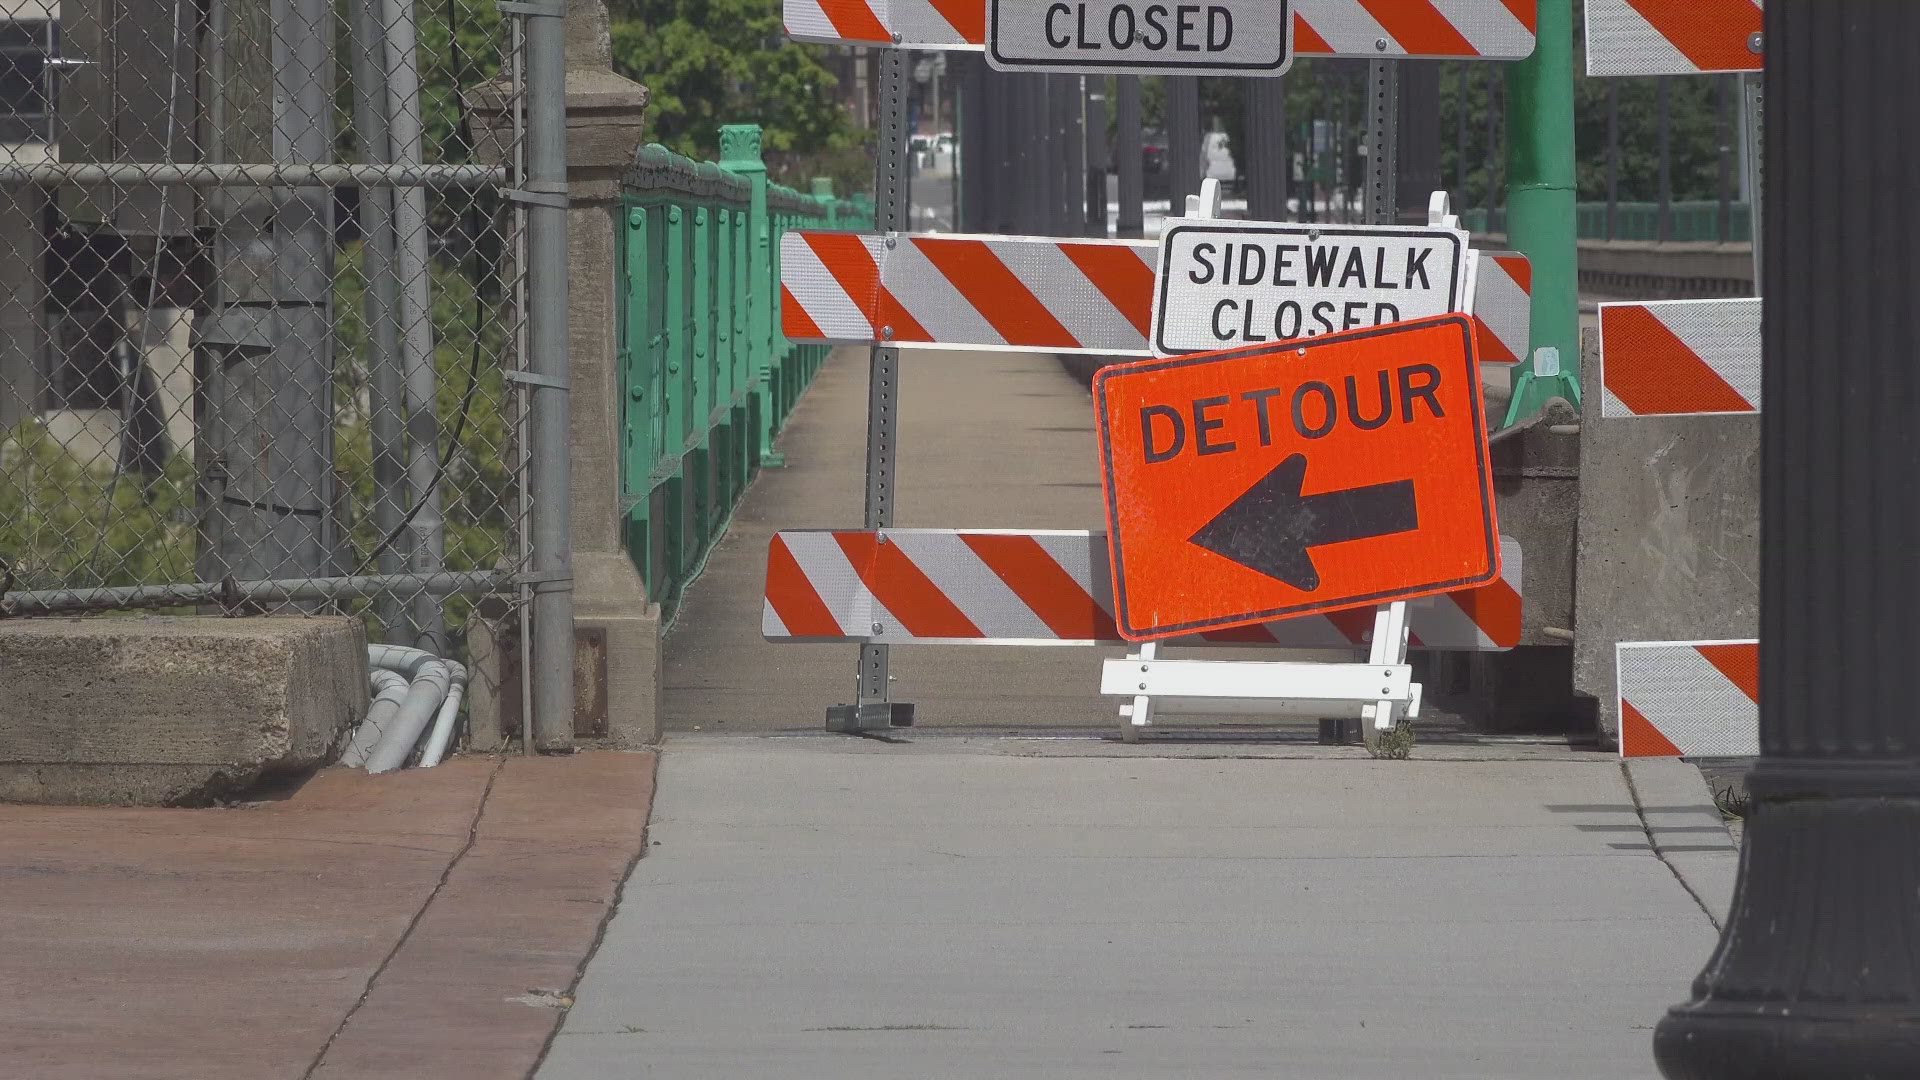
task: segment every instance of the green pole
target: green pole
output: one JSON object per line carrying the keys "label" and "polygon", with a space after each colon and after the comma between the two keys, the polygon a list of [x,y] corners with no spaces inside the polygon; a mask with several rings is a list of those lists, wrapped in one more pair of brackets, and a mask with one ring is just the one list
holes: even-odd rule
{"label": "green pole", "polygon": [[1573,0],[1538,0],[1537,46],[1531,57],[1511,65],[1507,71],[1508,179],[1507,223],[1510,245],[1530,258],[1532,275],[1530,352],[1518,367],[1505,425],[1509,426],[1537,412],[1547,400],[1560,396],[1576,404],[1580,401],[1575,162],[1573,102]]}

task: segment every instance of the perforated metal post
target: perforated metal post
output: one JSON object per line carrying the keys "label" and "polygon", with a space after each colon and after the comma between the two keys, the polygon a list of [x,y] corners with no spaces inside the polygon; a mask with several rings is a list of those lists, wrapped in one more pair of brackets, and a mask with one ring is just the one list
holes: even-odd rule
{"label": "perforated metal post", "polygon": [[1397,168],[1399,83],[1397,63],[1389,60],[1373,60],[1368,62],[1367,81],[1367,124],[1368,154],[1364,195],[1366,223],[1376,225],[1394,224],[1397,214]]}
{"label": "perforated metal post", "polygon": [[[1748,175],[1750,229],[1756,294],[1761,282],[1764,186],[1763,182],[1765,85],[1760,73],[1742,74],[1742,118],[1746,149],[1746,168]],[[1757,41],[1752,44],[1757,48],[1761,44]]]}
{"label": "perforated metal post", "polygon": [[[864,522],[867,529],[884,529],[893,523],[897,463],[899,350],[882,344],[871,349],[869,375],[869,410],[867,432],[867,470]],[[881,51],[879,66],[880,135],[876,169],[876,231],[889,233],[907,231],[909,184],[906,165],[907,134],[907,50],[888,49]],[[827,730],[850,734],[912,724],[913,705],[892,702],[888,646],[861,645],[856,676],[856,702],[828,708]],[[882,328],[882,337],[891,338],[891,328]]]}

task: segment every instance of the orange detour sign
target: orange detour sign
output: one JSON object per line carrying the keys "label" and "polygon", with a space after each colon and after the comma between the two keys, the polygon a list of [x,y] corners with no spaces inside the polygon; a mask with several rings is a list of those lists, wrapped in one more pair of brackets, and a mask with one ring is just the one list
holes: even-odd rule
{"label": "orange detour sign", "polygon": [[1471,316],[1453,314],[1322,337],[1108,367],[1099,373],[1095,386],[1119,630],[1129,640],[1146,640],[1415,597],[1490,582],[1499,574],[1499,544]]}

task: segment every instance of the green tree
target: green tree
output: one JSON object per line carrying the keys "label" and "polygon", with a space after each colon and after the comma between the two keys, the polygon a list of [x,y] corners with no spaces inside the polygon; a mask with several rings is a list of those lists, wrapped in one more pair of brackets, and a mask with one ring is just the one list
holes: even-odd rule
{"label": "green tree", "polygon": [[763,127],[763,151],[773,180],[800,187],[814,174],[867,183],[866,133],[855,129],[838,97],[836,76],[821,62],[825,47],[788,42],[782,27],[780,0],[611,0],[612,42],[616,70],[647,85],[653,94],[647,118],[653,139],[690,158],[716,158],[722,124],[757,123]]}

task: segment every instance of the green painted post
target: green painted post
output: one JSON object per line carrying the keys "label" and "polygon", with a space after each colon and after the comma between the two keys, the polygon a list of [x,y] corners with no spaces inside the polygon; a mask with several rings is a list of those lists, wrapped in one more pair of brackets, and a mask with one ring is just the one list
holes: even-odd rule
{"label": "green painted post", "polygon": [[833,180],[828,177],[816,177],[811,179],[811,195],[821,206],[824,219],[819,227],[830,229],[837,228],[836,214],[837,204],[834,194]]}
{"label": "green painted post", "polygon": [[1507,217],[1509,244],[1529,257],[1532,269],[1532,316],[1529,354],[1519,366],[1504,426],[1509,426],[1537,412],[1548,399],[1562,397],[1578,405],[1580,398],[1573,90],[1573,0],[1538,0],[1537,45],[1531,57],[1510,65],[1507,72],[1508,173],[1509,181]]}
{"label": "green painted post", "polygon": [[621,477],[623,501],[629,508],[626,527],[629,555],[651,589],[647,510],[653,462],[652,456],[657,408],[652,382],[653,339],[648,301],[652,283],[649,276],[647,210],[630,204],[625,209],[626,228],[622,236],[622,301],[619,327],[622,406],[622,462]]}
{"label": "green painted post", "polygon": [[762,155],[762,129],[757,125],[727,125],[721,129],[721,168],[750,181],[749,227],[751,231],[749,265],[746,275],[749,285],[748,337],[752,353],[748,360],[759,410],[757,429],[761,467],[784,465],[784,457],[773,450],[773,436],[777,429],[777,333],[773,320],[775,294],[771,287],[777,280],[778,226],[769,210],[767,170]]}

